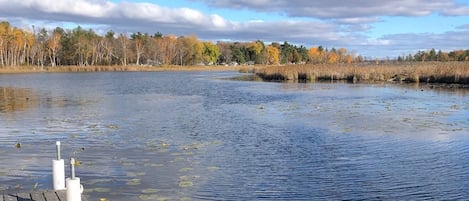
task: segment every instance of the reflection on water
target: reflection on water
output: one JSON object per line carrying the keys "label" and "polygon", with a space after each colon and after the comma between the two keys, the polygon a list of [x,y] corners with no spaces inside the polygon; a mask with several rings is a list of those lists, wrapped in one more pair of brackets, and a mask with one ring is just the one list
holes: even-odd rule
{"label": "reflection on water", "polygon": [[223,78],[237,75],[231,72],[200,72],[148,73],[101,73],[0,75],[0,86],[13,86],[2,90],[0,121],[0,191],[28,191],[34,188],[51,189],[50,162],[55,156],[55,140],[62,140],[64,158],[75,157],[82,163],[76,168],[85,188],[85,195],[91,200],[102,198],[113,200],[381,200],[455,200],[468,198],[469,164],[469,99],[467,92],[456,90],[435,90],[421,86],[404,86],[391,84],[301,83],[272,83],[231,81]]}
{"label": "reflection on water", "polygon": [[37,95],[33,91],[29,89],[9,87],[0,87],[0,113],[4,113],[13,112],[19,110],[24,110],[28,108],[34,108],[38,106],[38,99]]}

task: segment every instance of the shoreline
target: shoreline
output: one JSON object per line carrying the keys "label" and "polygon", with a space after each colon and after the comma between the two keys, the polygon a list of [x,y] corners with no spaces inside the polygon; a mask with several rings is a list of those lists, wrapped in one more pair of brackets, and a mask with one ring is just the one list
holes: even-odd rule
{"label": "shoreline", "polygon": [[353,83],[415,83],[428,84],[439,87],[448,88],[469,88],[469,62],[429,62],[419,63],[412,62],[410,63],[404,63],[370,64],[364,63],[348,65],[346,64],[331,64],[273,65],[269,66],[265,65],[219,66],[179,66],[175,65],[159,66],[139,66],[133,65],[123,66],[119,65],[113,66],[45,66],[47,67],[30,66],[0,67],[0,74],[44,73],[71,73],[94,72],[162,72],[195,71],[236,71],[242,73],[249,73],[253,75],[242,75],[233,79],[249,81],[282,82],[297,82],[301,83],[314,82],[343,81]]}
{"label": "shoreline", "polygon": [[93,66],[54,66],[56,67],[48,66],[43,67],[37,66],[26,66],[4,67],[0,67],[0,74],[10,74],[33,73],[62,73],[87,72],[152,72],[175,71],[239,71],[242,66],[178,66],[174,65],[166,66],[137,66],[133,65],[123,66],[119,65],[113,66],[101,66],[95,65]]}

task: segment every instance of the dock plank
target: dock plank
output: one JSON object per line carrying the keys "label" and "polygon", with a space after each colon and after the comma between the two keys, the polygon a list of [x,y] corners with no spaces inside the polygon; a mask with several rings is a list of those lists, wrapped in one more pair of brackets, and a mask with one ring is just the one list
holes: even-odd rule
{"label": "dock plank", "polygon": [[57,197],[58,197],[60,201],[66,201],[66,190],[62,190],[60,191],[56,191]]}
{"label": "dock plank", "polygon": [[[0,192],[0,201],[66,201],[66,190],[52,191],[47,191],[40,191],[26,192],[14,193]],[[82,201],[87,201],[86,196],[82,195]]]}
{"label": "dock plank", "polygon": [[17,201],[31,201],[31,198],[29,193],[18,193],[17,196]]}
{"label": "dock plank", "polygon": [[44,196],[46,201],[61,201],[57,195],[56,192],[52,191],[46,191],[45,193],[44,191]]}
{"label": "dock plank", "polygon": [[4,194],[4,201],[17,201],[17,197],[15,195],[9,194]]}
{"label": "dock plank", "polygon": [[44,196],[42,192],[31,192],[30,196],[32,201],[43,201],[45,200]]}

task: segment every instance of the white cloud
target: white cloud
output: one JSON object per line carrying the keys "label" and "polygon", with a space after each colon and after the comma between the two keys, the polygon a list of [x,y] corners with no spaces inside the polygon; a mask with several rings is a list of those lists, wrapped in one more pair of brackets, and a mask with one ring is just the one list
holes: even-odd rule
{"label": "white cloud", "polygon": [[269,12],[282,13],[291,16],[321,18],[354,18],[384,16],[418,16],[429,15],[432,13],[438,13],[456,15],[468,15],[467,10],[469,6],[459,5],[452,0],[398,0],[386,1],[368,0],[352,1],[334,0],[322,1],[300,0],[278,0],[274,1],[256,0],[226,0],[222,1],[216,0],[191,0],[194,1],[203,2],[214,7],[231,8],[235,9],[242,8],[263,12]]}

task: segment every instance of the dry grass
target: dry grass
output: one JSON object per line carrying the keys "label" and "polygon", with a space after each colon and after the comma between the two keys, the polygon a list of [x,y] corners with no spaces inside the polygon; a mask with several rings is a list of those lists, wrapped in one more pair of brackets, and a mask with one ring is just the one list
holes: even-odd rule
{"label": "dry grass", "polygon": [[355,65],[298,65],[274,66],[257,69],[256,74],[264,80],[269,81],[285,81],[289,80],[298,81],[310,81],[333,80],[344,80],[354,82],[380,82],[387,81],[420,82],[437,83],[460,84],[469,84],[469,62],[429,62],[427,63],[386,64],[374,65],[367,65],[363,64]]}
{"label": "dry grass", "polygon": [[237,71],[240,69],[237,67],[215,66],[178,66],[174,65],[162,66],[134,66],[130,65],[126,66],[119,66],[63,66],[49,67],[51,66],[41,68],[37,66],[27,66],[5,67],[0,67],[0,73],[4,74],[9,73],[34,73],[57,72],[134,72],[157,71]]}

